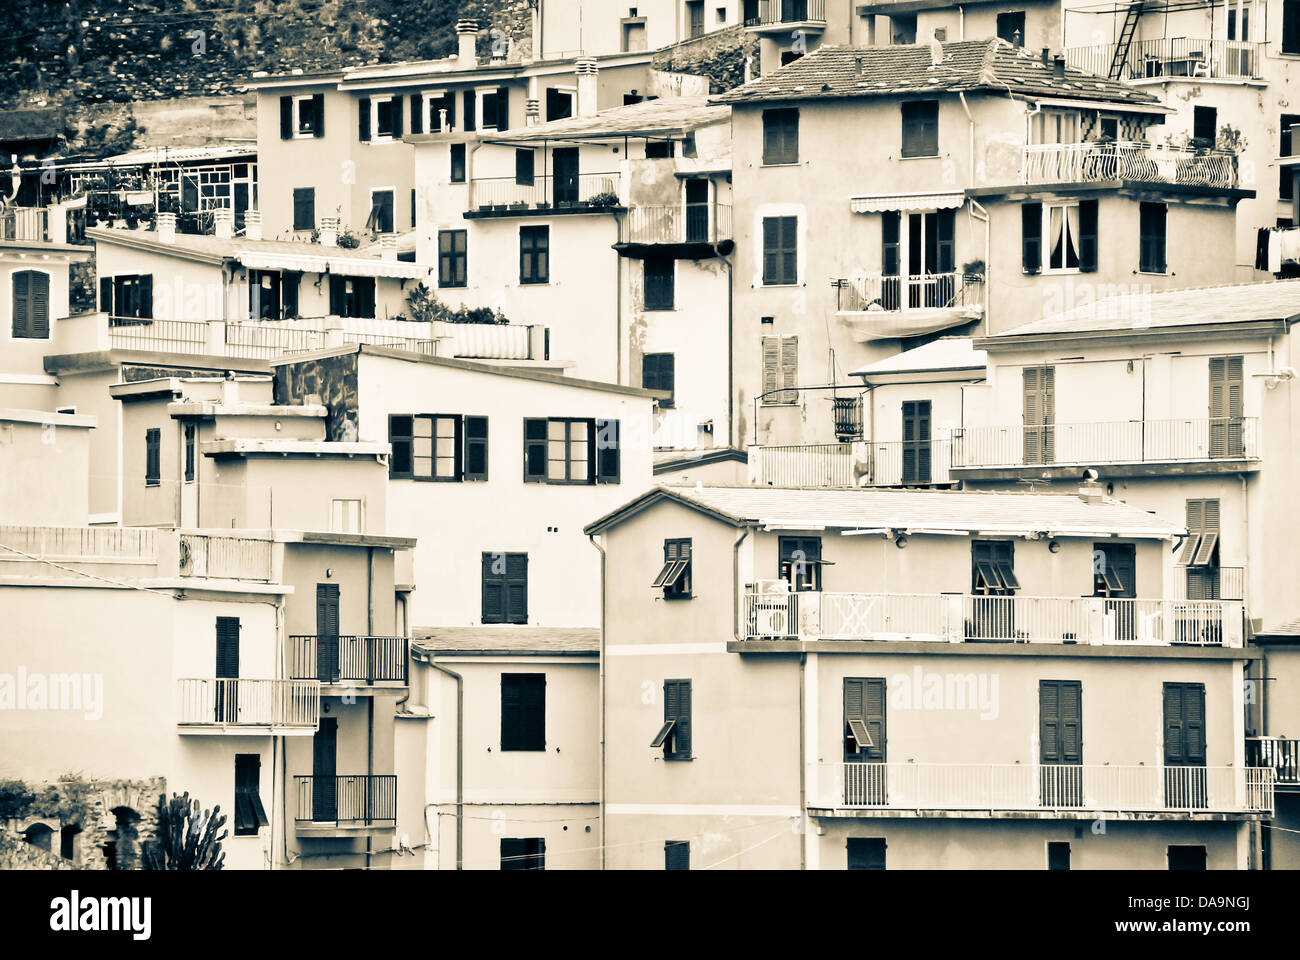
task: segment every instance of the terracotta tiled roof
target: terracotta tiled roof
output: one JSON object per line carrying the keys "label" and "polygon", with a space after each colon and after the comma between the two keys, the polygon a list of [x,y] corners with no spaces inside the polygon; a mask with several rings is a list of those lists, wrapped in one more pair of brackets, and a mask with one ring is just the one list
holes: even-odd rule
{"label": "terracotta tiled roof", "polygon": [[778,70],[714,98],[712,103],[737,103],[914,95],[929,92],[997,92],[1030,96],[1152,105],[1159,103],[1155,97],[1122,83],[1067,67],[1064,78],[1057,78],[1052,63],[1044,63],[1039,55],[996,39],[939,44],[941,59],[934,64],[930,43],[873,47],[824,46]]}
{"label": "terracotta tiled roof", "polygon": [[415,647],[428,653],[471,654],[484,655],[502,653],[533,654],[544,653],[593,654],[599,652],[599,628],[561,627],[506,626],[484,626],[415,628]]}

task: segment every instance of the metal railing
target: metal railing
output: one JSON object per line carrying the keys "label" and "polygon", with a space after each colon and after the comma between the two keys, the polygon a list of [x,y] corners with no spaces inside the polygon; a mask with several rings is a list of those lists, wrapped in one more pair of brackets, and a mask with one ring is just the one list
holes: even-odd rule
{"label": "metal railing", "polygon": [[110,344],[114,348],[180,352],[187,353],[208,353],[208,323],[200,321],[158,320],[141,318],[109,317]]}
{"label": "metal railing", "polygon": [[1173,582],[1174,599],[1189,600],[1213,599],[1245,601],[1245,567],[1234,567],[1202,565],[1177,568],[1179,574]]}
{"label": "metal railing", "polygon": [[19,525],[0,525],[0,560],[22,560],[26,556],[48,559],[155,563],[157,558],[156,532],[152,529],[111,527],[62,527]]}
{"label": "metal railing", "polygon": [[391,682],[406,683],[408,675],[408,640],[401,637],[290,635],[288,676],[295,679],[316,679],[323,683],[362,683]]}
{"label": "metal railing", "polygon": [[[608,173],[582,174],[576,177],[534,176],[531,183],[521,183],[514,177],[492,178],[476,178],[471,181],[469,208],[471,212],[523,212],[556,209],[586,208],[594,210],[619,207],[620,173]],[[597,198],[598,205],[592,205],[593,198]]]}
{"label": "metal railing", "polygon": [[959,594],[890,594],[805,591],[788,593],[746,593],[743,600],[745,635],[748,639],[850,640],[910,640],[957,643],[966,642],[1180,645],[1242,647],[1244,624],[1241,602],[1079,597],[991,596]]}
{"label": "metal railing", "polygon": [[295,776],[296,809],[295,820],[300,823],[332,823],[338,825],[365,825],[395,823],[397,807],[397,775],[357,774],[326,777],[310,776]]}
{"label": "metal railing", "polygon": [[1226,766],[1189,766],[1078,764],[840,762],[819,765],[835,783],[818,785],[820,795],[830,801],[815,806],[889,809],[1011,811],[1102,810],[1185,813],[1272,813],[1274,801],[1274,771],[1270,769]]}
{"label": "metal railing", "polygon": [[1020,425],[962,428],[953,431],[952,467],[956,468],[1013,467],[1025,465],[1088,465],[1126,463],[1193,462],[1220,459],[1259,459],[1258,417],[1225,417],[1221,418],[1162,420],[1141,420],[1025,426]]}
{"label": "metal railing", "polygon": [[274,359],[283,355],[322,349],[326,344],[324,330],[267,324],[258,322],[227,323],[225,327],[225,341],[228,355],[256,359]]}
{"label": "metal railing", "polygon": [[757,16],[746,17],[746,26],[753,26],[788,23],[824,23],[826,19],[825,10],[825,0],[758,0]]}
{"label": "metal railing", "polygon": [[43,242],[48,239],[47,222],[47,209],[40,207],[34,208],[15,207],[0,210],[0,240],[21,242],[22,241]]}
{"label": "metal railing", "polygon": [[273,543],[269,540],[194,534],[180,534],[180,576],[222,579],[269,581],[273,578]]}
{"label": "metal railing", "polygon": [[1276,782],[1289,785],[1300,784],[1300,741],[1273,737],[1247,737],[1246,742],[1246,751],[1245,762],[1248,767],[1271,769],[1274,773]]}
{"label": "metal railing", "polygon": [[750,482],[759,485],[829,487],[896,486],[922,486],[951,483],[950,472],[951,443],[946,440],[921,441],[849,442],[799,445],[752,446],[747,449]]}
{"label": "metal railing", "polygon": [[982,307],[984,302],[984,279],[982,275],[957,272],[885,277],[882,273],[869,273],[862,277],[837,279],[832,283],[837,289],[837,312],[934,310]]}
{"label": "metal railing", "polygon": [[731,238],[731,206],[726,204],[706,203],[688,203],[667,205],[634,204],[620,223],[620,243],[643,244],[717,243]]}
{"label": "metal railing", "polygon": [[[1121,65],[1118,80],[1136,80],[1169,77],[1259,79],[1263,44],[1232,40],[1177,37],[1132,42]],[[1104,77],[1110,76],[1117,48],[1117,44],[1096,44],[1065,49],[1066,60],[1070,67]]]}
{"label": "metal railing", "polygon": [[180,699],[179,725],[206,727],[274,727],[314,729],[320,720],[320,684],[314,680],[285,680],[229,678],[185,678],[178,680]]}
{"label": "metal railing", "polygon": [[1022,148],[1022,183],[1029,184],[1070,183],[1121,180],[1229,188],[1238,187],[1237,155],[1227,151],[1119,141],[1088,141],[1077,143],[1028,145]]}

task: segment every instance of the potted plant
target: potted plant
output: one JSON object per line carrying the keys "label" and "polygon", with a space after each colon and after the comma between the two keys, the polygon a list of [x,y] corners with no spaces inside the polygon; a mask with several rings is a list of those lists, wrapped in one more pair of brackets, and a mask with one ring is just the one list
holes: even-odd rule
{"label": "potted plant", "polygon": [[611,191],[603,191],[592,196],[586,201],[587,205],[593,208],[602,209],[607,209],[620,206],[620,200],[617,194]]}

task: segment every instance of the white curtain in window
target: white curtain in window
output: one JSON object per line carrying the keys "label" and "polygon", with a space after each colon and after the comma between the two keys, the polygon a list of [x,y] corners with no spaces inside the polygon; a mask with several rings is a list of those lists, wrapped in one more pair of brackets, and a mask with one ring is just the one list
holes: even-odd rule
{"label": "white curtain in window", "polygon": [[1068,227],[1067,236],[1067,249],[1065,267],[1078,267],[1078,261],[1077,255],[1079,232],[1079,207],[1075,205],[1065,207]]}
{"label": "white curtain in window", "polygon": [[1063,210],[1060,206],[1053,206],[1049,208],[1050,214],[1049,237],[1049,269],[1060,269],[1064,264],[1062,249],[1062,239],[1064,223]]}

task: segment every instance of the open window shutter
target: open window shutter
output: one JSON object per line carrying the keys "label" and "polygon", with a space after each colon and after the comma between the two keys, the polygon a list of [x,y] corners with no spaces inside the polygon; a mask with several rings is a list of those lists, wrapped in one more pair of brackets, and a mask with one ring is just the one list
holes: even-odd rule
{"label": "open window shutter", "polygon": [[346,282],[343,277],[331,275],[329,279],[329,311],[331,316],[342,316],[345,312],[346,290]]}
{"label": "open window shutter", "polygon": [[882,240],[882,275],[887,276],[898,276],[900,265],[900,225],[901,215],[899,211],[886,211],[881,214]]}
{"label": "open window shutter", "polygon": [[1042,419],[1041,368],[1027,367],[1022,370],[1023,410],[1023,457],[1025,463],[1037,463],[1041,457],[1041,425]]}
{"label": "open window shutter", "polygon": [[798,337],[787,337],[781,339],[781,386],[789,391],[782,396],[782,402],[791,403],[797,401],[797,395],[793,390],[798,384]]}
{"label": "open window shutter", "polygon": [[689,757],[691,753],[691,698],[689,681],[677,680],[666,680],[664,686],[665,721],[674,720],[671,755],[675,757]]}
{"label": "open window shutter", "polygon": [[283,272],[281,276],[281,317],[286,320],[298,317],[298,302],[301,274],[297,272]]}
{"label": "open window shutter", "polygon": [[856,741],[849,731],[850,721],[861,721],[865,723],[864,703],[865,699],[865,687],[866,681],[860,679],[846,678],[844,682],[844,753],[846,758],[859,756],[860,752]]}
{"label": "open window shutter", "polygon": [[1098,267],[1099,248],[1098,243],[1098,200],[1084,200],[1079,203],[1079,268],[1081,272],[1095,272]]}
{"label": "open window shutter", "polygon": [[1041,374],[1042,432],[1042,441],[1043,461],[1049,463],[1054,461],[1054,367],[1049,366],[1042,368]]}
{"label": "open window shutter", "polygon": [[1227,358],[1215,357],[1208,360],[1209,378],[1209,444],[1211,457],[1224,457],[1227,453],[1227,426],[1225,418],[1227,417]]}
{"label": "open window shutter", "polygon": [[359,285],[358,294],[358,299],[360,306],[360,316],[364,318],[374,318],[376,301],[376,278],[361,278],[353,282]]}
{"label": "open window shutter", "polygon": [[871,679],[864,682],[863,718],[873,745],[867,749],[866,755],[871,761],[885,761],[886,716],[885,683],[884,679]]}
{"label": "open window shutter", "polygon": [[20,271],[13,274],[13,304],[12,337],[19,338],[29,336],[29,328],[31,313],[31,271]]}
{"label": "open window shutter", "polygon": [[371,101],[369,97],[361,97],[358,102],[358,132],[360,141],[371,141]]}
{"label": "open window shutter", "polygon": [[1204,531],[1208,533],[1218,533],[1220,529],[1220,502],[1217,498],[1201,500]]}
{"label": "open window shutter", "polygon": [[104,313],[113,314],[113,279],[110,277],[101,277],[99,281],[99,311]]}
{"label": "open window shutter", "polygon": [[323,138],[324,134],[324,94],[319,93],[312,96],[311,104],[313,113],[313,136],[316,138]]}
{"label": "open window shutter", "polygon": [[239,642],[240,622],[238,618],[228,617],[218,617],[216,621],[217,640],[216,663],[216,678],[237,678],[239,674]]}
{"label": "open window shutter", "polygon": [[280,110],[280,135],[281,139],[288,139],[292,138],[294,134],[293,123],[293,98],[289,96],[282,96],[279,98]]}
{"label": "open window shutter", "polygon": [[544,482],[546,478],[547,458],[547,420],[543,418],[524,418],[524,482]]}
{"label": "open window shutter", "polygon": [[598,419],[595,423],[595,439],[596,483],[618,483],[620,479],[620,425],[618,420]]}
{"label": "open window shutter", "polygon": [[526,624],[528,620],[528,607],[527,603],[528,581],[527,572],[528,558],[526,554],[508,554],[506,558],[506,622],[514,624]]}
{"label": "open window shutter", "polygon": [[419,134],[423,133],[423,101],[422,94],[411,94],[409,98],[410,106],[410,130],[412,134]]}
{"label": "open window shutter", "polygon": [[153,318],[152,274],[143,274],[138,279],[138,288],[140,301],[138,316],[142,318]]}
{"label": "open window shutter", "polygon": [[483,623],[505,623],[505,574],[496,572],[494,568],[497,563],[497,554],[482,553],[482,589],[481,618]]}
{"label": "open window shutter", "polygon": [[1078,682],[1062,681],[1059,688],[1060,704],[1060,751],[1061,761],[1065,763],[1076,764],[1081,762],[1081,686]]}
{"label": "open window shutter", "polygon": [[509,123],[509,96],[508,89],[504,88],[500,88],[497,92],[497,126],[498,130],[504,130],[508,129]]}
{"label": "open window shutter", "polygon": [[1190,684],[1183,687],[1183,730],[1185,757],[1189,765],[1204,765],[1206,761],[1206,739],[1204,707],[1204,690],[1203,686]]}
{"label": "open window shutter", "polygon": [[946,274],[955,272],[955,209],[942,209],[937,212],[936,218],[937,234],[937,248],[936,269],[938,273]]}
{"label": "open window shutter", "polygon": [[762,346],[763,376],[762,388],[764,397],[771,402],[778,402],[779,399],[774,394],[778,387],[778,373],[780,361],[780,339],[776,337],[762,337]]}
{"label": "open window shutter", "polygon": [[[1189,543],[1194,544],[1198,539],[1198,535],[1203,533],[1205,528],[1205,521],[1204,510],[1206,501],[1199,499],[1188,499],[1186,503],[1186,524],[1189,534]],[[1189,546],[1183,551],[1189,563],[1195,551]],[[1218,511],[1216,503],[1216,516]]]}
{"label": "open window shutter", "polygon": [[1027,203],[1022,205],[1022,268],[1025,273],[1036,274],[1040,272],[1042,265],[1042,205],[1038,203]]}
{"label": "open window shutter", "polygon": [[476,130],[476,93],[472,90],[466,90],[463,94],[463,129],[468,132]]}
{"label": "open window shutter", "polygon": [[768,284],[776,284],[780,282],[780,253],[779,246],[781,229],[780,224],[780,218],[769,218],[763,219],[763,248],[764,252],[763,283]]}
{"label": "open window shutter", "polygon": [[403,119],[404,112],[402,98],[400,94],[395,94],[390,102],[390,108],[392,113],[393,123],[393,131],[392,135],[394,139],[401,139],[403,135],[404,124]]}

